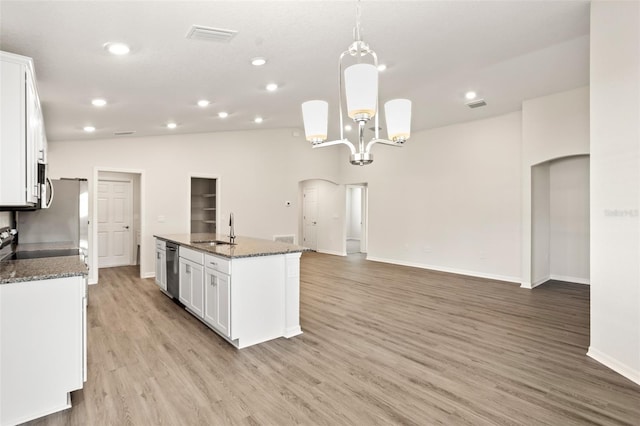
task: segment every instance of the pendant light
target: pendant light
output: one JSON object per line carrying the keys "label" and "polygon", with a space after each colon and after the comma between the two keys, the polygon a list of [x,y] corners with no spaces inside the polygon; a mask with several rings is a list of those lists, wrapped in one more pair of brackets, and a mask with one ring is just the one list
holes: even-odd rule
{"label": "pendant light", "polygon": [[[351,152],[350,159],[351,164],[363,166],[372,162],[371,147],[377,143],[395,146],[402,146],[410,136],[411,110],[411,101],[407,99],[396,99],[388,101],[384,105],[388,139],[381,139],[379,135],[378,91],[378,65],[377,54],[361,39],[360,18],[360,5],[359,0],[356,7],[356,26],[354,30],[354,42],[339,56],[339,92],[340,140],[327,141],[328,117],[328,102],[321,100],[310,100],[302,104],[302,110],[306,139],[311,142],[314,148],[343,144],[349,146]],[[358,137],[357,146],[344,137],[343,107],[346,108],[347,116],[355,122],[358,128]],[[365,125],[374,118],[373,137],[365,144]]]}

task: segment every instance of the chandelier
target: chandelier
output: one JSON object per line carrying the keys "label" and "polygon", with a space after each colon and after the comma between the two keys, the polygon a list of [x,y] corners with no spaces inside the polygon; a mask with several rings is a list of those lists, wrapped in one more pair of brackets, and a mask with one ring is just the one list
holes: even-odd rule
{"label": "chandelier", "polygon": [[[407,99],[396,99],[387,101],[384,105],[388,139],[381,139],[379,135],[378,92],[378,61],[376,53],[362,40],[360,25],[360,5],[359,0],[356,9],[356,25],[354,29],[354,42],[339,56],[339,98],[340,140],[327,141],[328,115],[328,102],[321,100],[313,100],[302,103],[302,110],[306,139],[311,142],[314,148],[343,144],[348,146],[351,152],[350,161],[353,165],[368,165],[374,160],[371,151],[372,146],[377,143],[394,146],[402,146],[410,136],[411,108],[411,101]],[[344,128],[343,105],[346,106],[347,115],[357,124],[358,137],[357,146],[344,137]],[[365,125],[374,118],[373,136],[365,145]],[[346,62],[353,63],[346,67]]]}

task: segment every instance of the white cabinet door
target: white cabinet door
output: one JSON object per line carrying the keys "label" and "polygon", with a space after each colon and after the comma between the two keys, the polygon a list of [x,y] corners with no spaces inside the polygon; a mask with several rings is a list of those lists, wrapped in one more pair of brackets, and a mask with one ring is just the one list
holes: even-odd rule
{"label": "white cabinet door", "polygon": [[68,393],[83,387],[85,358],[84,352],[86,325],[85,306],[85,277],[78,276],[38,281],[12,283],[0,285],[0,402],[0,424],[19,424],[46,414],[69,408]]}
{"label": "white cabinet door", "polygon": [[166,275],[166,250],[156,249],[156,258],[155,277],[155,281],[158,286],[162,289],[166,291],[167,290]]}
{"label": "white cabinet door", "polygon": [[179,258],[179,266],[180,272],[179,277],[180,293],[179,298],[182,303],[198,316],[203,317],[204,293],[204,270],[203,266],[183,258]]}
{"label": "white cabinet door", "polygon": [[39,195],[39,190],[37,174],[38,172],[38,151],[40,144],[40,128],[42,125],[40,115],[40,105],[36,94],[35,83],[29,73],[26,73],[26,79],[27,123],[26,145],[27,153],[27,203],[37,203]]}
{"label": "white cabinet door", "polygon": [[29,58],[0,51],[0,94],[0,112],[0,206],[13,207],[33,206],[37,201],[38,192],[37,177],[37,158],[33,128],[35,123],[33,115],[39,108],[38,101],[32,76],[30,72],[32,65]]}
{"label": "white cabinet door", "polygon": [[189,261],[183,258],[179,258],[179,301],[185,305],[185,306],[189,306],[191,303],[191,266]]}
{"label": "white cabinet door", "polygon": [[205,297],[204,320],[222,334],[230,338],[230,276],[221,272],[207,268],[205,275]]}
{"label": "white cabinet door", "polygon": [[202,318],[204,314],[204,270],[203,266],[194,263],[192,266],[191,281],[191,298],[192,298],[190,307],[193,312]]}

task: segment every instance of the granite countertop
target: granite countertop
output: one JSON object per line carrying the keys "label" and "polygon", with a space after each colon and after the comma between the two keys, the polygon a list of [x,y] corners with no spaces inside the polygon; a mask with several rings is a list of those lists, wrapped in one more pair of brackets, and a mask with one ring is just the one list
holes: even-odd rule
{"label": "granite countertop", "polygon": [[205,241],[214,240],[229,241],[228,235],[218,234],[195,233],[197,234],[190,234],[154,235],[155,237],[166,241],[170,241],[196,250],[221,256],[228,258],[239,258],[265,256],[310,251],[310,249],[297,245],[274,241],[241,236],[237,236],[235,240],[236,245],[217,245],[211,246],[205,243],[198,243],[195,241]]}
{"label": "granite countertop", "polygon": [[81,260],[80,256],[62,256],[34,259],[10,260],[0,261],[0,285],[5,284],[21,282],[80,276],[85,276],[89,273],[86,264]]}

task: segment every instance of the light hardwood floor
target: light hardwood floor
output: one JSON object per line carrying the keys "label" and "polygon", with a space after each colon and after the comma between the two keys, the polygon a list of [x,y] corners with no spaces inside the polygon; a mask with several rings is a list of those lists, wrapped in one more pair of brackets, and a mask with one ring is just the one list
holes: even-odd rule
{"label": "light hardwood floor", "polygon": [[160,292],[152,279],[140,280],[135,267],[100,269],[100,285],[90,287],[89,330],[89,377],[84,389],[73,393],[73,408],[31,423],[39,425],[187,425],[255,424],[274,425],[304,424],[341,425],[407,424],[526,425],[640,424],[640,387],[587,357],[589,322],[589,286],[563,283],[546,284],[532,291],[520,289],[517,285],[366,261],[360,255],[340,257],[305,252],[301,264],[301,322],[304,334],[288,340],[283,338],[237,351]]}

